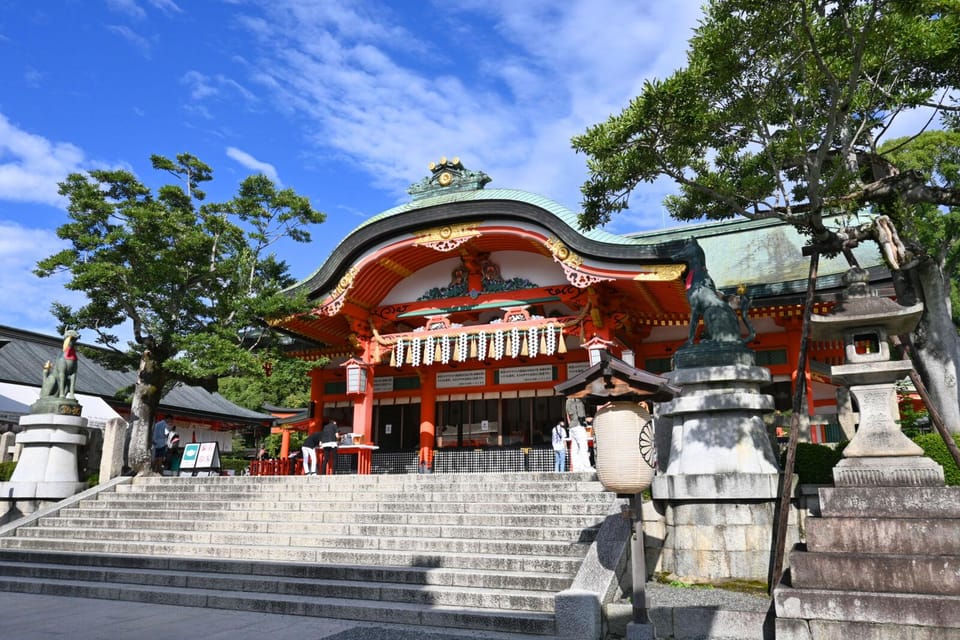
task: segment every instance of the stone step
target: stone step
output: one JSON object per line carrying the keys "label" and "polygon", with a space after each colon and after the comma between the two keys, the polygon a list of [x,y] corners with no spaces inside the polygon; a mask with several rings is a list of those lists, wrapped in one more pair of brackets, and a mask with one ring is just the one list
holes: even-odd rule
{"label": "stone step", "polygon": [[593,474],[440,474],[397,479],[371,476],[301,477],[137,477],[20,526],[13,535],[0,538],[0,589],[210,607],[542,635],[555,633],[554,601],[558,592],[570,589],[607,516],[617,511],[618,498],[600,487]]}
{"label": "stone step", "polygon": [[[572,515],[473,514],[455,513],[426,513],[330,512],[295,511],[283,513],[283,521],[290,522],[369,524],[373,525],[410,524],[425,526],[480,526],[526,528],[552,528],[571,527],[575,529],[590,529],[600,525],[607,514],[578,516]],[[93,502],[80,508],[64,508],[58,513],[65,518],[92,518],[112,520],[123,519],[150,519],[162,516],[166,519],[190,518],[205,520],[264,522],[277,522],[278,518],[272,512],[250,511],[195,510],[188,513],[178,511],[167,513],[159,512],[153,508],[138,508],[122,509],[108,508],[100,503]]]}
{"label": "stone step", "polygon": [[794,588],[816,588],[836,590],[896,593],[935,594],[960,596],[960,556],[939,556],[862,553],[819,553],[796,550],[790,554],[791,581]]}
{"label": "stone step", "polygon": [[458,490],[482,486],[514,487],[535,486],[571,487],[580,483],[587,485],[596,482],[596,473],[517,472],[511,473],[382,474],[360,475],[341,474],[330,476],[242,476],[136,476],[131,485],[174,485],[187,481],[204,486],[251,486],[268,487],[272,485],[287,485],[293,483],[309,483],[314,486],[332,482],[335,486],[381,486],[385,487],[432,486],[453,487]]}
{"label": "stone step", "polygon": [[40,518],[37,526],[76,529],[93,529],[109,525],[118,529],[159,530],[174,528],[179,531],[279,534],[306,534],[326,536],[428,538],[453,538],[469,540],[480,540],[565,541],[592,542],[597,532],[597,527],[586,529],[572,527],[562,528],[499,527],[446,525],[368,524],[297,522],[262,520],[258,521],[205,519],[177,520],[169,518],[113,518],[108,524],[99,518],[61,516]]}
{"label": "stone step", "polygon": [[268,597],[276,594],[323,598],[374,600],[392,603],[423,604],[488,609],[512,609],[524,611],[553,612],[554,593],[542,590],[513,589],[503,586],[491,588],[474,586],[436,585],[383,582],[345,578],[332,579],[271,577],[218,573],[152,570],[74,566],[68,567],[46,563],[17,563],[0,566],[0,576],[25,580],[59,580],[129,584],[148,586],[178,586],[189,589],[253,592],[261,593]]}
{"label": "stone step", "polygon": [[265,561],[292,562],[342,563],[347,565],[452,568],[467,570],[500,570],[514,572],[556,573],[574,576],[583,558],[570,556],[518,555],[507,556],[449,552],[429,553],[424,551],[367,549],[317,549],[313,547],[286,547],[281,545],[237,546],[218,544],[184,544],[173,541],[167,543],[94,539],[86,540],[18,536],[0,539],[0,547],[9,549],[42,550],[82,553],[106,553]]}
{"label": "stone step", "polygon": [[[376,492],[401,494],[408,493],[463,493],[468,492],[491,493],[504,492],[507,486],[511,493],[551,493],[556,495],[598,493],[604,492],[602,485],[595,481],[573,481],[547,482],[527,481],[507,484],[499,480],[494,481],[478,479],[474,482],[447,483],[418,481],[369,481],[348,475],[351,481],[343,482],[344,476],[325,477],[283,476],[283,482],[264,482],[270,478],[256,477],[225,477],[226,482],[200,482],[201,478],[135,478],[133,482],[117,487],[118,493],[150,493],[162,489],[171,491],[204,493],[221,492],[262,494],[270,492],[277,493],[293,491],[315,495],[323,495],[345,491]],[[375,478],[380,476],[363,476]]]}
{"label": "stone step", "polygon": [[125,496],[82,500],[79,504],[79,508],[132,508],[187,512],[195,510],[213,510],[236,511],[247,510],[270,511],[279,513],[301,511],[314,513],[329,509],[352,512],[421,513],[534,514],[559,515],[598,515],[606,513],[610,503],[610,496],[604,501],[577,503],[511,503],[455,502],[449,503],[416,501],[400,502],[352,501],[322,502],[314,500],[299,501],[293,500],[260,502],[255,500],[235,501],[189,500],[167,496],[147,501]]}
{"label": "stone step", "polygon": [[866,622],[833,621],[825,620],[801,620],[778,618],[775,621],[775,637],[779,640],[809,640],[813,638],[822,640],[960,640],[960,629],[948,629],[940,627],[919,627],[911,625],[877,624]]}
{"label": "stone step", "polygon": [[62,596],[137,601],[172,605],[250,611],[344,619],[371,622],[385,622],[432,627],[451,627],[489,631],[550,635],[554,634],[554,618],[552,613],[489,609],[472,609],[463,607],[431,604],[384,603],[373,601],[280,594],[268,595],[262,593],[240,592],[103,582],[99,583],[65,580],[36,580],[26,581],[13,578],[0,578],[0,590]]}
{"label": "stone step", "polygon": [[527,541],[476,539],[349,536],[327,536],[305,533],[282,534],[276,533],[251,533],[216,531],[194,531],[174,529],[140,530],[100,527],[96,528],[70,529],[59,526],[34,526],[18,531],[17,537],[72,540],[126,541],[195,545],[270,546],[314,548],[319,552],[326,549],[341,550],[407,550],[431,553],[467,553],[489,555],[534,555],[582,557],[589,546],[585,543],[562,541]]}
{"label": "stone step", "polygon": [[911,625],[923,627],[940,627],[952,629],[960,628],[960,596],[868,592],[819,589],[801,589],[781,584],[774,590],[775,614],[780,618],[866,622],[881,624]]}
{"label": "stone step", "polygon": [[859,517],[924,519],[939,518],[960,519],[960,487],[885,487],[873,488],[851,487],[826,487],[820,489],[820,512],[822,517]]}
{"label": "stone step", "polygon": [[201,502],[273,502],[281,504],[309,502],[326,505],[344,502],[408,503],[412,502],[450,504],[475,503],[489,503],[494,505],[543,503],[548,504],[582,504],[609,503],[609,494],[593,492],[581,494],[538,492],[492,492],[488,493],[474,492],[375,492],[349,491],[318,493],[307,490],[256,493],[216,491],[211,492],[185,491],[171,491],[163,489],[151,492],[123,492],[104,494],[103,500],[124,502],[135,500],[147,503],[159,501],[184,500],[194,503]]}
{"label": "stone step", "polygon": [[912,519],[823,517],[807,519],[805,531],[807,550],[814,552],[840,552],[857,553],[865,551],[877,553],[920,555],[960,555],[960,527],[956,520],[919,518]]}
{"label": "stone step", "polygon": [[286,579],[329,580],[349,580],[416,585],[472,587],[537,591],[559,591],[569,586],[571,576],[563,574],[532,572],[512,572],[499,569],[488,570],[476,569],[466,572],[455,569],[431,567],[369,566],[361,565],[288,562],[266,562],[167,556],[145,556],[0,549],[0,568],[21,564],[51,565],[69,570],[75,567],[100,570],[120,569],[142,573],[160,571],[198,572],[246,576],[257,580]]}

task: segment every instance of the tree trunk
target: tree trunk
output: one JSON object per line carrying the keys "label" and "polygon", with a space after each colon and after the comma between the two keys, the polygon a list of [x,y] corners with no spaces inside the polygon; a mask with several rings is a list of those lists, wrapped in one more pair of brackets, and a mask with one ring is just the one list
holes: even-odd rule
{"label": "tree trunk", "polygon": [[952,319],[949,280],[939,264],[935,260],[924,259],[915,267],[895,278],[898,296],[902,304],[924,303],[924,310],[919,323],[912,335],[913,346],[913,364],[927,388],[932,401],[940,413],[947,429],[953,433],[960,433],[960,389],[957,384],[960,373],[960,339]]}
{"label": "tree trunk", "polygon": [[128,454],[129,466],[138,475],[151,472],[152,444],[151,445],[152,428],[165,382],[165,377],[159,364],[153,357],[149,350],[145,349],[141,357],[140,366],[131,404],[131,435]]}

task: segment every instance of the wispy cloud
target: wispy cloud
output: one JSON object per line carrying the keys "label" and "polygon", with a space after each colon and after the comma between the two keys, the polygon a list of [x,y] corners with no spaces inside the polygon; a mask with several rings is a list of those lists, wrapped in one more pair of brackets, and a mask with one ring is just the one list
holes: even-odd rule
{"label": "wispy cloud", "polygon": [[146,18],[146,13],[136,0],[107,0],[106,4],[108,8],[115,12],[123,14],[131,19],[140,20]]}
{"label": "wispy cloud", "polygon": [[[316,147],[335,150],[369,172],[376,184],[403,198],[406,187],[426,174],[426,164],[444,155],[461,157],[470,168],[484,170],[495,179],[491,187],[518,187],[550,196],[576,210],[580,204],[579,186],[587,177],[585,158],[572,152],[570,138],[624,108],[648,78],[666,75],[685,63],[686,42],[700,13],[698,0],[669,3],[625,3],[612,0],[578,0],[562,3],[469,0],[444,6],[434,30],[448,40],[429,45],[401,28],[387,7],[363,10],[354,2],[303,3],[292,0],[263,0],[260,13],[238,18],[258,46],[249,52],[250,75],[276,103],[295,115]],[[661,209],[634,212],[629,230],[662,225]]]}
{"label": "wispy cloud", "polygon": [[0,113],[0,200],[7,200],[63,206],[64,200],[57,193],[57,183],[70,173],[81,170],[86,158],[82,150],[70,143],[54,142],[40,136],[26,132],[9,121],[4,115]]}
{"label": "wispy cloud", "polygon": [[124,25],[105,25],[108,30],[124,39],[138,50],[145,58],[150,58],[152,51],[152,45],[149,39],[141,35],[129,27]]}
{"label": "wispy cloud", "polygon": [[169,14],[182,13],[182,9],[177,4],[171,0],[146,0],[150,5],[163,12],[169,15]]}
{"label": "wispy cloud", "polygon": [[237,162],[244,167],[252,171],[263,174],[275,183],[279,185],[281,184],[276,168],[271,164],[258,160],[248,153],[234,147],[227,147],[226,151],[226,155]]}
{"label": "wispy cloud", "polygon": [[258,99],[256,95],[238,82],[222,74],[218,74],[211,76],[195,70],[185,72],[181,78],[180,83],[190,88],[190,98],[197,102],[209,99],[232,100],[238,96],[249,103],[255,103]]}

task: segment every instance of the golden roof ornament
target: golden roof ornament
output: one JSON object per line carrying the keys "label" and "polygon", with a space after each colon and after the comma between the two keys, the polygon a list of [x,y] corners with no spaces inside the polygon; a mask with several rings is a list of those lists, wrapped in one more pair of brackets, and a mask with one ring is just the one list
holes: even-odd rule
{"label": "golden roof ornament", "polygon": [[414,200],[441,195],[452,192],[469,191],[482,189],[492,179],[482,171],[470,171],[465,168],[458,157],[451,159],[442,156],[439,162],[432,162],[428,165],[431,175],[412,185],[408,188],[408,192]]}

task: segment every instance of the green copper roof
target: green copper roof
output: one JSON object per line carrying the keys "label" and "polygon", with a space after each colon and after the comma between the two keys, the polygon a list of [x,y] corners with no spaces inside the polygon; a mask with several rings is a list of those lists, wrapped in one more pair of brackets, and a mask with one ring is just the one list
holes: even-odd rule
{"label": "green copper roof", "polygon": [[615,234],[599,229],[584,232],[580,229],[577,214],[551,199],[526,191],[511,189],[481,189],[473,191],[455,191],[435,196],[412,201],[384,211],[369,218],[353,230],[351,234],[374,222],[424,208],[440,205],[471,201],[509,200],[529,204],[548,211],[572,228],[578,230],[586,237],[599,242],[618,244],[649,244],[656,241],[632,238]]}

